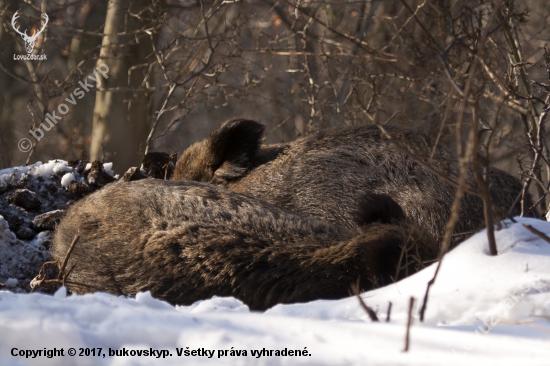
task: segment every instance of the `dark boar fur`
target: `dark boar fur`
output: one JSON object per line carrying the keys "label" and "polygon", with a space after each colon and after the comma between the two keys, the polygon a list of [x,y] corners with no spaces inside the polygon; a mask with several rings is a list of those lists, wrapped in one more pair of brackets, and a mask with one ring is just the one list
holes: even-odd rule
{"label": "dark boar fur", "polygon": [[[358,126],[328,129],[288,143],[265,145],[261,143],[264,126],[256,122],[244,119],[233,119],[224,123],[205,140],[194,144],[183,153],[176,166],[173,179],[184,179],[219,184],[237,192],[243,192],[300,215],[318,218],[350,228],[363,224],[354,215],[365,203],[378,207],[381,212],[385,204],[377,198],[391,197],[404,210],[406,217],[427,230],[436,238],[442,238],[449,216],[456,189],[422,167],[405,154],[398,151],[376,126]],[[490,168],[491,198],[500,219],[504,217],[516,201],[522,188],[520,181],[507,173],[495,168]],[[484,223],[482,199],[466,193],[462,201],[462,208],[455,233],[472,232],[482,227]],[[427,137],[418,132],[398,127],[385,126],[386,130],[396,142],[414,152],[421,148],[429,154],[432,146]],[[458,177],[459,171],[455,156],[445,148],[437,147],[431,165],[446,175],[450,173]],[[520,212],[520,206],[517,202],[511,212],[517,216]],[[527,196],[527,207],[532,207],[533,201]],[[475,183],[471,175],[468,183]]]}
{"label": "dark boar fur", "polygon": [[63,261],[73,237],[79,232],[81,238],[70,255],[67,269],[75,265],[67,280],[70,291],[81,293],[99,290],[117,294],[130,295],[149,289],[153,296],[171,303],[185,305],[214,296],[234,296],[256,310],[266,309],[278,303],[303,302],[318,299],[335,299],[348,296],[350,287],[359,280],[363,290],[391,282],[417,269],[416,265],[407,265],[407,259],[415,255],[417,260],[435,257],[437,245],[430,235],[403,223],[399,225],[372,223],[360,229],[341,229],[323,221],[296,216],[255,198],[229,191],[221,187],[196,182],[147,179],[138,181],[114,183],[72,205],[56,230],[51,251],[54,258]]}

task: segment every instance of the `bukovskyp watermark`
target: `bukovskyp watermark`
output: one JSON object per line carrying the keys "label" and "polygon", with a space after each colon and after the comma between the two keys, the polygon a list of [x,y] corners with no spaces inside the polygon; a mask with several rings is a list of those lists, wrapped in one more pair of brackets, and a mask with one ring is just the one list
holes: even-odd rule
{"label": "bukovskyp watermark", "polygon": [[[102,75],[104,79],[108,79],[109,67],[103,63],[96,67],[92,74],[89,74],[83,81],[79,81],[80,87],[75,88],[65,100],[67,103],[61,103],[51,113],[46,113],[45,122],[40,124],[41,125],[37,128],[29,130],[29,134],[33,136],[38,143],[44,136],[44,131],[50,131],[58,122],[62,120],[62,116],[67,114],[70,109],[68,104],[75,106],[78,100],[82,99],[85,95],[88,92],[96,86],[101,86],[102,80],[99,76],[98,73]],[[18,144],[19,150],[25,153],[32,149],[32,143],[30,139],[26,138],[22,138]],[[89,83],[90,79],[92,83]],[[56,114],[57,111],[59,115]]]}
{"label": "bukovskyp watermark", "polygon": [[[499,302],[500,307],[499,308],[500,311],[510,310],[520,303],[525,296],[533,290],[538,292],[542,292],[542,289],[536,288],[539,286],[531,285],[532,286],[522,285],[521,291],[519,294],[515,291],[504,299]],[[482,336],[488,334],[493,329],[502,321],[505,314],[499,315],[496,310],[490,313],[491,314],[486,315],[484,319],[479,319],[484,323],[474,330],[475,335]],[[464,351],[462,353],[474,350],[478,345],[477,338],[475,339],[470,339],[470,343],[462,346]],[[453,348],[452,350],[455,354],[460,352]]]}
{"label": "bukovskyp watermark", "polygon": [[35,43],[39,36],[44,30],[48,24],[49,18],[47,14],[45,13],[42,14],[44,21],[41,29],[37,31],[35,30],[31,36],[27,35],[27,29],[25,32],[21,32],[15,22],[19,18],[17,10],[12,17],[11,24],[16,33],[18,33],[23,39],[25,43],[25,48],[27,52],[27,55],[20,55],[14,54],[14,60],[47,60],[46,54],[37,55],[33,55],[32,53],[34,49]]}

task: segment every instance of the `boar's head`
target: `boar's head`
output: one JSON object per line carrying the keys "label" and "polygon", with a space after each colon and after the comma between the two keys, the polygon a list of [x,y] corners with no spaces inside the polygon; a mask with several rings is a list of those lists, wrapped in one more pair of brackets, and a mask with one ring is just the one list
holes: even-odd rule
{"label": "boar's head", "polygon": [[190,146],[180,158],[174,174],[178,179],[220,183],[237,179],[245,174],[249,168],[254,157],[260,146],[265,126],[261,124],[251,120],[237,118],[226,121],[206,139]]}

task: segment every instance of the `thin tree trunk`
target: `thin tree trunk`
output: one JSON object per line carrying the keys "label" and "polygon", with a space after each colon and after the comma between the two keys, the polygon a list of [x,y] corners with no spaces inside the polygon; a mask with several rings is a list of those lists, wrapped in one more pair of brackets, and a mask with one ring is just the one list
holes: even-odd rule
{"label": "thin tree trunk", "polygon": [[[90,149],[90,160],[96,160],[107,159],[113,162],[117,172],[123,172],[132,166],[140,165],[149,125],[150,119],[149,111],[151,94],[141,91],[134,93],[127,91],[128,87],[134,85],[140,85],[143,78],[141,68],[132,69],[132,67],[142,61],[146,55],[152,53],[151,38],[147,35],[134,32],[148,26],[143,21],[127,16],[128,8],[132,14],[138,14],[147,7],[151,5],[150,1],[110,0],[108,6],[103,40],[97,66],[104,64],[109,67],[109,74],[108,79],[102,79],[101,88],[121,87],[126,91],[98,91],[94,111],[92,138]],[[121,36],[121,31],[132,35],[132,39],[138,39],[137,45],[124,45],[129,36]],[[152,41],[156,42],[156,35]]]}
{"label": "thin tree trunk", "polygon": [[[89,160],[89,150],[86,142],[86,137],[92,135],[92,120],[94,105],[94,100],[93,96],[87,96],[83,101],[78,103],[72,107],[66,120],[69,135],[71,139],[68,148],[66,158],[68,160],[76,159]],[[94,61],[88,59],[87,51],[95,49],[101,45],[102,38],[81,33],[76,33],[71,40],[69,55],[67,63],[70,71],[79,67],[82,69],[87,70]],[[80,30],[92,32],[100,29],[105,11],[100,4],[98,0],[86,0],[82,5],[79,11],[77,19],[77,26]]]}
{"label": "thin tree trunk", "polygon": [[[106,158],[115,162],[115,168],[124,169],[131,161],[131,147],[125,133],[126,118],[125,107],[123,101],[124,96],[123,92],[103,91],[97,91],[92,128],[92,137],[90,149],[90,160],[101,160]],[[124,86],[126,68],[124,61],[123,37],[118,34],[124,31],[126,13],[130,4],[130,0],[109,0],[108,4],[103,38],[99,58],[96,66],[106,64],[109,70],[107,79],[100,75],[96,87],[107,88]]]}

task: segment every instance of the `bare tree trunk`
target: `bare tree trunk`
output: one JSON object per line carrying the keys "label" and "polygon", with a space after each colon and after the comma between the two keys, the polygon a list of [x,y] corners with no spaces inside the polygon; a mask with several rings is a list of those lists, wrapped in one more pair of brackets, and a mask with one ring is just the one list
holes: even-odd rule
{"label": "bare tree trunk", "polygon": [[[105,158],[113,161],[118,169],[123,169],[131,163],[131,151],[132,147],[126,136],[126,118],[125,107],[123,102],[124,94],[120,92],[106,91],[97,91],[94,110],[92,137],[90,149],[90,160],[97,160]],[[126,13],[130,4],[130,0],[109,0],[107,11],[103,38],[97,66],[104,64],[109,68],[109,79],[99,76],[97,87],[110,88],[124,86],[125,77],[124,50],[122,43],[122,37],[118,34],[124,31]]]}
{"label": "bare tree trunk", "polygon": [[[480,192],[483,203],[484,215],[490,255],[494,256],[498,255],[494,230],[494,224],[492,204],[489,186],[490,186],[488,170],[488,165],[482,167],[479,161],[479,131],[479,105],[479,100],[476,101],[473,107],[472,129],[475,133],[472,136],[472,168],[477,187]],[[484,173],[483,176],[481,169],[483,169]],[[484,158],[488,161],[488,157]]]}
{"label": "bare tree trunk", "polygon": [[[135,93],[127,91],[129,86],[139,86],[143,78],[142,68],[131,68],[147,57],[152,51],[151,42],[156,42],[157,36],[151,38],[145,33],[136,33],[135,31],[146,27],[145,21],[130,17],[129,13],[138,14],[150,5],[149,1],[110,0],[108,5],[103,40],[97,66],[104,64],[109,67],[109,77],[101,80],[101,88],[122,88],[122,91],[98,91],[94,111],[92,138],[90,149],[90,160],[96,160],[107,159],[113,162],[116,170],[121,173],[131,166],[138,166],[141,162],[141,156],[147,136],[150,117],[149,111],[151,94],[139,90]],[[131,39],[137,39],[137,45],[124,45],[130,36],[119,35],[123,32],[132,35]]]}
{"label": "bare tree trunk", "polygon": [[[151,113],[153,92],[145,91],[146,92],[130,93],[126,96],[130,101],[127,110],[128,130],[126,133],[132,144],[132,151],[136,153],[132,158],[132,166],[137,166],[141,163],[151,122]],[[143,62],[150,55],[154,52],[152,44],[158,45],[159,35],[157,31],[150,36],[144,36],[139,38],[139,42],[135,45],[131,47],[129,54],[133,55],[131,59],[127,59],[127,63],[129,68]],[[128,82],[133,86],[140,86],[144,78],[144,67],[139,67],[132,70],[128,78]],[[150,4],[150,0],[133,0],[130,6],[131,13],[138,13]],[[127,31],[133,31],[144,28],[148,26],[144,21],[133,18],[127,24]],[[163,9],[158,11],[163,14]],[[162,7],[162,4],[157,5]]]}
{"label": "bare tree trunk", "polygon": [[[66,121],[70,142],[68,143],[67,160],[75,159],[89,160],[89,150],[86,141],[86,137],[92,135],[92,120],[94,105],[94,99],[90,96],[81,102],[74,105],[67,116]],[[96,36],[77,33],[71,38],[71,41],[67,63],[70,71],[79,68],[86,70],[90,68],[94,61],[89,59],[88,53],[92,50],[98,48],[101,44],[102,39]],[[97,0],[87,0],[82,3],[76,20],[76,24],[79,30],[90,32],[100,29],[103,23],[105,11],[101,5]]]}

